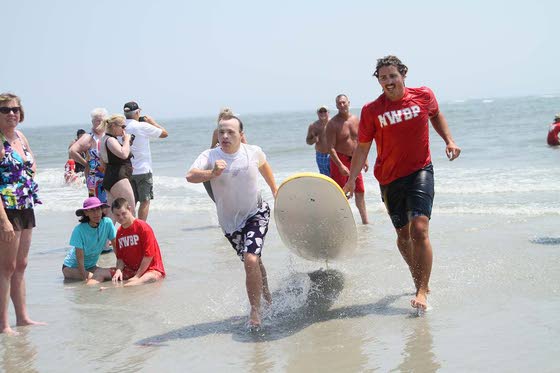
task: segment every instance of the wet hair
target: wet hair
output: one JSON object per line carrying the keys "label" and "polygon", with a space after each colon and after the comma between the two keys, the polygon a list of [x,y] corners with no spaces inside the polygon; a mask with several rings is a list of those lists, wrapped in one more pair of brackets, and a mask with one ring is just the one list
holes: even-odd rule
{"label": "wet hair", "polygon": [[107,118],[104,118],[100,126],[105,132],[109,128],[110,128],[119,123],[124,123],[126,118],[122,115],[118,114],[114,114]]}
{"label": "wet hair", "polygon": [[[82,223],[89,223],[90,219],[89,217],[85,215],[85,212],[84,214],[80,216],[79,222]],[[105,216],[106,217],[105,213],[102,212],[102,220]]]}
{"label": "wet hair", "polygon": [[0,96],[0,104],[2,104],[13,100],[17,102],[17,104],[20,108],[20,118],[19,123],[23,122],[24,120],[24,109],[21,103],[21,99],[16,95],[11,93],[1,93]]}
{"label": "wet hair", "polygon": [[387,66],[395,66],[401,75],[405,78],[408,71],[408,67],[403,64],[399,58],[393,55],[389,55],[384,57],[377,60],[376,70],[373,74],[377,79],[379,76],[379,72],[380,68]]}
{"label": "wet hair", "polygon": [[82,135],[86,133],[87,132],[83,129],[78,129],[76,135],[78,139],[81,135]]}
{"label": "wet hair", "polygon": [[91,111],[90,116],[92,120],[97,117],[101,117],[104,119],[109,115],[108,111],[104,108],[96,108]]}
{"label": "wet hair", "polygon": [[126,209],[130,208],[130,206],[128,202],[125,198],[120,197],[113,201],[113,202],[111,206],[111,211],[125,207]]}

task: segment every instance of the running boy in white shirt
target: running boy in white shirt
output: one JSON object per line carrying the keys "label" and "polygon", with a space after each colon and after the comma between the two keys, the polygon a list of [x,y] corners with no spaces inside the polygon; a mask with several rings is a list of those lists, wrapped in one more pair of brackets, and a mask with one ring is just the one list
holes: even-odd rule
{"label": "running boy in white shirt", "polygon": [[232,115],[221,119],[218,124],[218,135],[219,147],[204,151],[195,161],[186,175],[187,182],[196,183],[210,181],[215,199],[219,223],[231,244],[244,263],[246,275],[246,287],[251,308],[249,326],[254,327],[260,326],[260,300],[262,295],[268,303],[272,301],[267,281],[266,272],[261,259],[261,254],[270,218],[270,209],[267,203],[261,199],[257,184],[258,171],[263,176],[275,198],[277,189],[273,173],[264,153],[260,147],[241,143],[243,132],[243,123],[236,117]]}

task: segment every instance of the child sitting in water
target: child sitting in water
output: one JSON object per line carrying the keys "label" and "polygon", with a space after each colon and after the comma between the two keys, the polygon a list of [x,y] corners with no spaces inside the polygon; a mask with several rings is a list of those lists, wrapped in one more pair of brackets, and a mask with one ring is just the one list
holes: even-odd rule
{"label": "child sitting in water", "polygon": [[104,216],[102,209],[110,207],[107,204],[103,203],[96,197],[89,197],[83,203],[83,208],[76,210],[76,215],[80,217],[80,223],[74,228],[70,241],[70,245],[73,246],[65,258],[62,268],[63,275],[66,280],[81,280],[85,282],[89,285],[94,284],[112,279],[111,269],[107,268],[98,267],[97,264],[99,257],[106,245],[107,240],[110,240],[114,246],[116,235],[116,229],[110,218]]}

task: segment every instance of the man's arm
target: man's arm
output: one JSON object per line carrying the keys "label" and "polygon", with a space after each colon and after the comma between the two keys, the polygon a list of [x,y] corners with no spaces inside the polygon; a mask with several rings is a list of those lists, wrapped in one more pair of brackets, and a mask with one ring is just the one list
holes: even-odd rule
{"label": "man's arm", "polygon": [[90,147],[90,143],[92,139],[91,134],[83,134],[69,149],[69,158],[73,159],[77,162],[81,164],[85,167],[87,167],[87,161],[83,158],[81,154],[87,151]]}
{"label": "man's arm", "polygon": [[350,197],[352,197],[355,186],[355,180],[360,173],[363,166],[367,159],[372,142],[363,143],[359,142],[358,145],[354,151],[351,163],[350,172],[349,178],[346,184],[343,188],[344,193],[347,194],[349,193]]}
{"label": "man's arm", "polygon": [[218,143],[218,128],[214,129],[212,137],[210,149],[217,147]]}
{"label": "man's arm", "polygon": [[268,162],[266,162],[259,167],[259,171],[265,180],[269,187],[271,191],[274,198],[276,197],[277,189],[273,172]]}
{"label": "man's arm", "polygon": [[194,168],[188,171],[186,178],[188,182],[193,183],[200,183],[211,180],[215,177],[220,176],[225,169],[228,164],[223,160],[217,160],[214,165],[214,167],[210,170],[205,170]]}
{"label": "man's arm", "polygon": [[123,276],[122,272],[124,268],[124,263],[121,259],[117,259],[116,266],[116,270],[114,275],[113,276],[112,281],[115,283],[123,280]]}
{"label": "man's arm", "polygon": [[315,133],[313,126],[313,124],[310,124],[308,130],[308,132],[306,138],[306,142],[308,145],[312,145],[318,142],[318,137]]}
{"label": "man's arm", "polygon": [[159,138],[164,138],[168,137],[168,133],[166,129],[155,121],[152,117],[148,116],[145,116],[145,122],[150,124],[153,126],[162,130],[162,132]]}
{"label": "man's arm", "polygon": [[446,144],[446,154],[450,161],[456,159],[460,154],[461,150],[455,143],[452,137],[447,121],[441,112],[440,112],[430,119],[432,125],[439,136],[443,139]]}
{"label": "man's arm", "polygon": [[135,275],[124,283],[124,286],[134,286],[142,284],[144,282],[140,281],[140,280],[143,274],[145,273],[149,266],[152,261],[153,257],[150,257],[144,256],[138,269]]}
{"label": "man's arm", "polygon": [[336,134],[337,130],[336,128],[336,124],[331,121],[327,122],[326,132],[327,146],[329,150],[329,154],[331,159],[339,169],[343,175],[347,175],[349,171],[342,163],[339,158],[335,149],[336,143]]}

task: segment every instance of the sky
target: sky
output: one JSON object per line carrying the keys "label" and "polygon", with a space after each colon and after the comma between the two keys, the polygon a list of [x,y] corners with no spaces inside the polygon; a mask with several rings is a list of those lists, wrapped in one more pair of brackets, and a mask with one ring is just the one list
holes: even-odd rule
{"label": "sky", "polygon": [[137,100],[145,114],[168,119],[216,115],[221,107],[228,106],[240,114],[314,110],[323,103],[334,109],[334,97],[340,93],[348,94],[352,107],[359,107],[379,96],[381,88],[372,76],[377,58],[392,54],[397,55],[409,68],[406,84],[410,86],[430,86],[440,102],[459,100],[536,95],[560,95],[560,0],[387,1],[314,1],[294,0],[274,1],[147,1],[143,0],[47,1],[11,0],[2,3],[3,51],[0,64],[0,92],[13,92],[21,97],[26,111],[26,124],[38,126],[89,123],[89,112],[96,107],[105,107],[112,113],[121,113],[124,102]]}

